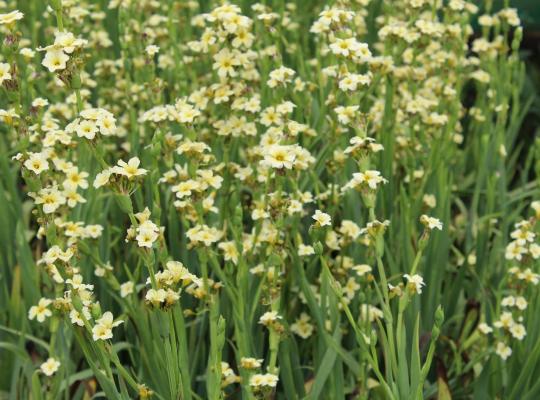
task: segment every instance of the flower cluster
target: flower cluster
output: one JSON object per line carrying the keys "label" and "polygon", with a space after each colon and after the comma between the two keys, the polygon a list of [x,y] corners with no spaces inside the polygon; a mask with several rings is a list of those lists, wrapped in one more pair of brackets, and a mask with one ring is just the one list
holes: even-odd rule
{"label": "flower cluster", "polygon": [[531,264],[540,257],[538,250],[539,246],[536,240],[537,221],[540,214],[540,204],[536,201],[531,204],[535,215],[527,220],[523,220],[515,224],[516,229],[509,234],[513,240],[506,246],[505,258],[512,263],[506,278],[507,288],[504,296],[500,299],[497,318],[493,321],[492,326],[483,321],[477,328],[485,335],[492,334],[496,341],[495,352],[501,359],[506,360],[512,355],[512,341],[523,341],[527,333],[525,316],[524,315],[529,305],[529,300],[534,286],[537,286],[540,281],[540,275],[532,270]]}
{"label": "flower cluster", "polygon": [[[509,207],[518,208],[536,192],[532,185],[516,187],[533,175],[534,154],[516,144],[515,131],[523,118],[520,90],[525,80],[518,49],[522,33],[517,9],[492,10],[491,1],[481,6],[463,0],[435,1],[421,0],[312,2],[262,2],[246,7],[227,2],[126,0],[104,2],[53,0],[0,14],[0,86],[5,94],[0,99],[0,200],[9,204],[0,210],[0,237],[8,242],[0,255],[9,265],[0,268],[0,293],[10,294],[8,322],[18,321],[21,309],[28,313],[28,338],[37,344],[26,363],[36,362],[32,388],[43,387],[47,398],[104,396],[108,398],[316,398],[355,397],[418,398],[431,395],[435,375],[440,391],[450,385],[466,397],[479,391],[461,387],[462,382],[491,387],[484,382],[506,376],[508,371],[479,372],[493,353],[506,360],[529,352],[531,310],[537,305],[533,291],[538,282],[540,202],[533,202],[534,215],[516,224]],[[445,374],[432,374],[432,359],[448,367]],[[448,354],[463,358],[457,368],[447,361]],[[490,397],[517,394],[505,387]],[[0,9],[12,7],[14,0],[0,1]],[[443,308],[453,314],[444,323]]]}

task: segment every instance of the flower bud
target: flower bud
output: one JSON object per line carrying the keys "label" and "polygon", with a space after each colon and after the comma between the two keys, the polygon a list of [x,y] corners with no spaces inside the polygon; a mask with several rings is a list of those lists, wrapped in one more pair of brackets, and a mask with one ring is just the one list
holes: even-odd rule
{"label": "flower bud", "polygon": [[375,240],[375,248],[377,257],[382,258],[384,254],[384,240],[382,232],[381,234],[378,234]]}
{"label": "flower bud", "polygon": [[96,303],[93,303],[90,308],[92,317],[96,320],[102,317],[102,311],[99,302]]}
{"label": "flower bud", "polygon": [[522,27],[518,27],[514,32],[514,35],[512,43],[512,49],[514,52],[518,52],[520,48],[520,44],[522,40],[523,34],[523,29]]}
{"label": "flower bud", "polygon": [[235,208],[234,221],[234,225],[240,227],[242,226],[243,216],[243,211],[241,206],[239,205]]}
{"label": "flower bud", "polygon": [[436,341],[438,338],[440,334],[440,329],[439,327],[435,325],[432,329],[431,338],[432,341]]}
{"label": "flower bud", "polygon": [[[4,39],[3,45],[4,44],[5,55],[8,59],[15,55],[19,46],[19,41],[20,37],[16,34],[8,34]],[[15,75],[17,74],[12,74]]]}
{"label": "flower bud", "polygon": [[78,247],[82,253],[91,253],[91,251],[89,246],[86,242],[82,241],[78,242],[77,245]]}
{"label": "flower bud", "polygon": [[72,75],[71,80],[71,88],[75,90],[81,89],[82,85],[80,74],[77,72],[76,72]]}
{"label": "flower bud", "polygon": [[316,255],[319,256],[323,254],[323,250],[324,250],[322,243],[319,241],[315,243],[313,247]]}
{"label": "flower bud", "polygon": [[440,327],[442,324],[444,320],[444,312],[441,306],[439,305],[435,313],[435,322],[436,326]]}
{"label": "flower bud", "polygon": [[154,157],[159,158],[162,150],[162,146],[160,142],[156,140],[150,147],[150,154]]}
{"label": "flower bud", "polygon": [[83,304],[79,296],[77,295],[75,296],[73,296],[71,300],[72,303],[74,308],[80,313],[83,307]]}
{"label": "flower bud", "polygon": [[165,339],[169,337],[169,319],[166,312],[162,311],[158,311],[158,315],[159,327],[160,336]]}
{"label": "flower bud", "polygon": [[47,242],[50,244],[54,244],[56,240],[57,234],[57,227],[55,223],[53,222],[51,222],[47,224],[46,231]]}
{"label": "flower bud", "polygon": [[372,330],[370,334],[370,345],[375,346],[376,346],[378,337],[377,334],[375,330]]}
{"label": "flower bud", "polygon": [[51,319],[50,326],[50,332],[53,333],[57,331],[59,326],[59,321],[60,321],[58,317],[57,316],[53,316]]}
{"label": "flower bud", "polygon": [[[400,297],[399,300],[399,312],[404,312],[404,311],[409,303],[409,296],[407,291],[405,294],[405,295]],[[415,293],[414,291],[413,293]]]}
{"label": "flower bud", "polygon": [[375,206],[376,194],[371,191],[367,192],[363,192],[362,195],[362,199],[366,208],[375,208]]}
{"label": "flower bud", "polygon": [[131,214],[133,213],[133,209],[131,200],[129,196],[124,194],[115,194],[115,199],[118,205],[121,210],[122,211],[127,214]]}

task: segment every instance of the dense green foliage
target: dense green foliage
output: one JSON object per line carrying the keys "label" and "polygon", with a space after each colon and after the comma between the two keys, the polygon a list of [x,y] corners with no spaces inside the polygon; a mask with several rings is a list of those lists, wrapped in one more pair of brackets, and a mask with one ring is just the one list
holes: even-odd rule
{"label": "dense green foliage", "polygon": [[170,0],[0,1],[0,244],[0,399],[309,399],[536,399],[540,397],[539,230],[540,140],[523,134],[523,122],[535,99],[518,50],[523,35],[517,11],[506,4],[494,11],[491,2],[412,0],[289,1],[237,2]]}

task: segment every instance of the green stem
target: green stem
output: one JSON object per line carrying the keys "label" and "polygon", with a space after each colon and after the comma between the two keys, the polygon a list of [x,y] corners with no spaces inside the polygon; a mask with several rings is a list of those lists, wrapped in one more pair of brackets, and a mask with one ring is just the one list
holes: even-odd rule
{"label": "green stem", "polygon": [[77,105],[78,113],[81,113],[83,109],[83,104],[82,99],[81,92],[79,88],[78,87],[75,91],[76,95]]}
{"label": "green stem", "polygon": [[57,22],[57,26],[59,31],[62,32],[64,31],[63,18],[62,12],[62,8],[61,7],[55,11],[56,18]]}
{"label": "green stem", "polygon": [[423,252],[423,248],[420,248],[417,253],[413,262],[413,264],[411,270],[410,275],[414,275],[415,274],[420,262],[421,257]]}

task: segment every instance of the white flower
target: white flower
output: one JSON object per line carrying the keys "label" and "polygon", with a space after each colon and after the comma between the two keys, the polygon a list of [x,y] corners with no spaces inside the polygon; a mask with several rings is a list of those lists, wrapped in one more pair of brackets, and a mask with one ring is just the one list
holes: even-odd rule
{"label": "white flower", "polygon": [[[99,128],[101,134],[105,136],[110,136],[115,132],[116,128],[116,120],[113,115],[107,112],[103,112],[99,114],[99,115],[96,121]],[[104,111],[106,110],[101,110]]]}
{"label": "white flower", "polygon": [[401,285],[395,286],[389,283],[388,284],[388,288],[391,294],[395,295],[396,296],[401,297],[403,293]]}
{"label": "white flower", "polygon": [[250,357],[242,357],[240,361],[240,364],[242,368],[249,369],[256,369],[261,367],[264,360],[262,359],[258,359]]}
{"label": "white flower", "polygon": [[515,338],[522,341],[526,334],[526,332],[525,328],[522,324],[516,323],[517,324],[513,324],[510,328],[510,332],[514,338]]}
{"label": "white flower", "polygon": [[33,172],[34,174],[38,175],[42,172],[49,169],[49,165],[46,156],[42,153],[31,153],[29,158],[24,163],[24,167],[29,170]]}
{"label": "white flower", "polygon": [[378,308],[369,304],[362,304],[360,307],[360,311],[361,319],[364,320],[369,320],[370,322],[374,322],[378,319],[380,319],[384,317],[383,312]]}
{"label": "white flower", "polygon": [[371,82],[371,74],[357,74],[347,73],[339,82],[339,89],[343,91],[356,91],[359,86],[368,86]]}
{"label": "white flower", "polygon": [[222,48],[218,53],[214,55],[214,61],[213,67],[217,72],[218,76],[221,78],[225,78],[228,76],[232,77],[236,76],[236,72],[234,69],[234,67],[240,64],[239,58],[236,52],[232,52],[226,48]]}
{"label": "white flower", "polygon": [[98,188],[105,185],[109,182],[111,174],[112,174],[112,170],[109,168],[97,174],[93,183],[93,188]]}
{"label": "white flower", "polygon": [[334,42],[329,45],[330,49],[334,54],[339,55],[346,57],[350,56],[353,53],[358,49],[359,43],[353,38],[349,38],[343,39],[337,38]]}
{"label": "white flower", "polygon": [[505,296],[501,301],[501,306],[506,307],[511,307],[515,305],[515,302],[516,300],[514,296]]}
{"label": "white flower", "polygon": [[3,82],[12,78],[11,71],[10,73],[11,68],[9,64],[7,63],[0,63],[0,84],[1,86]]}
{"label": "white flower", "polygon": [[0,14],[0,25],[7,25],[11,24],[16,21],[22,19],[24,16],[24,14],[18,10],[15,10],[5,14]]}
{"label": "white flower", "polygon": [[540,245],[536,244],[537,243],[532,243],[529,247],[529,252],[534,259],[536,259],[540,258]]}
{"label": "white flower", "polygon": [[267,84],[270,88],[274,88],[280,84],[284,85],[287,83],[291,82],[294,75],[296,71],[286,67],[282,66],[270,72],[269,77]]}
{"label": "white flower", "polygon": [[35,204],[43,204],[43,212],[47,214],[53,213],[62,205],[66,204],[66,199],[64,195],[57,189],[53,187],[48,187],[40,190],[38,194],[35,198]]}
{"label": "white flower", "polygon": [[344,154],[349,154],[353,153],[358,150],[363,150],[367,152],[371,152],[376,153],[384,150],[384,146],[376,142],[374,138],[368,137],[364,137],[354,136],[349,141],[350,145],[344,150]]}
{"label": "white flower", "polygon": [[348,107],[339,106],[334,109],[337,115],[339,123],[346,125],[349,124],[356,118],[356,114],[359,109],[359,106],[346,106]]}
{"label": "white flower", "polygon": [[86,179],[89,174],[83,171],[79,172],[79,170],[77,167],[73,167],[66,171],[66,179],[62,184],[64,188],[68,189],[75,189],[78,187],[84,189],[88,188],[88,183]]}
{"label": "white flower", "polygon": [[498,328],[501,328],[510,329],[515,323],[511,312],[505,312],[502,312],[500,316],[498,321],[495,321],[493,325]]}
{"label": "white flower", "polygon": [[209,227],[206,225],[197,225],[186,232],[186,236],[190,239],[191,242],[195,244],[204,243],[205,246],[209,246],[221,239],[223,232],[213,227]]}
{"label": "white flower", "polygon": [[130,281],[129,281],[120,285],[120,295],[123,299],[124,298],[133,293],[134,289],[134,283]]}
{"label": "white flower", "polygon": [[98,127],[95,121],[93,120],[82,120],[76,127],[76,132],[78,137],[83,137],[89,140],[93,140],[95,138],[96,134],[98,131]]}
{"label": "white flower", "polygon": [[148,45],[145,49],[145,51],[148,55],[152,57],[153,56],[158,53],[160,49],[158,46],[154,45]]}
{"label": "white flower", "polygon": [[532,268],[528,268],[523,271],[520,271],[517,275],[518,279],[528,282],[532,283],[533,285],[537,285],[540,281],[540,274],[535,273],[530,269]]}
{"label": "white flower", "polygon": [[378,185],[387,183],[386,179],[382,177],[380,172],[375,170],[368,170],[364,172],[354,173],[352,179],[344,186],[344,190],[351,188],[368,187],[373,190],[377,189]]}
{"label": "white flower", "polygon": [[428,216],[424,214],[420,218],[421,223],[425,225],[428,229],[432,230],[435,229],[442,230],[443,225],[441,221],[439,219],[432,217]]}
{"label": "white flower", "polygon": [[[84,326],[84,321],[78,311],[74,309],[72,309],[69,314],[70,320],[72,324],[75,324],[79,326]],[[83,314],[85,319],[87,320],[91,319],[91,314],[87,307],[83,305],[82,312]]]}
{"label": "white flower", "polygon": [[278,380],[278,376],[273,374],[268,373],[266,374],[256,374],[252,375],[249,382],[250,386],[255,387],[267,386],[268,387],[275,387],[277,384]]}
{"label": "white flower", "polygon": [[93,289],[93,285],[84,284],[82,275],[78,274],[74,274],[72,278],[66,280],[65,283],[71,285],[73,289],[79,290],[84,289],[92,290]]}
{"label": "white flower", "polygon": [[117,327],[125,321],[120,320],[115,322],[112,313],[107,311],[103,314],[101,318],[96,321],[96,325],[92,328],[93,339],[94,341],[111,339],[113,336],[112,332],[112,328]]}
{"label": "white flower", "polygon": [[44,375],[48,376],[52,376],[58,369],[60,367],[61,363],[55,359],[51,357],[45,361],[45,362],[40,365],[40,369]]}
{"label": "white flower", "polygon": [[47,68],[50,72],[54,72],[60,70],[66,69],[67,61],[69,60],[69,56],[65,54],[63,50],[54,48],[47,51],[45,56],[42,62],[42,65]]}
{"label": "white flower", "polygon": [[271,324],[279,319],[281,319],[281,316],[279,316],[277,311],[268,311],[270,312],[266,312],[260,317],[259,322],[261,324],[267,326],[271,325]]}
{"label": "white flower", "polygon": [[422,199],[424,204],[430,208],[435,208],[437,203],[435,195],[431,194],[424,194],[423,198]]}
{"label": "white flower", "polygon": [[516,241],[511,241],[507,246],[505,252],[505,258],[508,260],[512,260],[514,259],[518,261],[522,261],[523,255],[527,253],[527,249]]}
{"label": "white flower", "polygon": [[289,215],[293,215],[297,213],[302,213],[303,209],[303,205],[300,201],[293,199],[291,200],[290,201],[288,208],[287,206],[287,211]]}
{"label": "white flower", "polygon": [[500,356],[502,360],[506,360],[512,353],[512,349],[504,343],[502,342],[498,342],[496,348],[496,354]]}
{"label": "white flower", "polygon": [[481,323],[478,325],[478,329],[481,333],[486,334],[488,334],[492,332],[493,332],[493,330],[490,326],[485,323]]}
{"label": "white flower", "polygon": [[314,330],[313,324],[311,324],[309,315],[305,313],[301,313],[300,317],[290,326],[290,330],[295,334],[304,339],[309,338],[312,334]]}
{"label": "white flower", "polygon": [[75,37],[74,33],[63,31],[57,31],[55,34],[55,38],[54,45],[46,47],[45,50],[48,50],[52,48],[61,48],[64,52],[68,54],[72,54],[77,48],[81,48],[88,43],[83,39]]}
{"label": "white flower", "polygon": [[540,201],[534,201],[531,203],[531,207],[535,212],[537,219],[540,219]]}
{"label": "white flower", "polygon": [[201,111],[192,105],[188,103],[182,102],[177,102],[175,106],[177,110],[177,118],[178,122],[183,123],[192,123],[195,119],[201,115]]}
{"label": "white flower", "polygon": [[224,257],[225,261],[231,261],[235,264],[239,263],[238,262],[239,253],[234,241],[229,241],[225,242],[222,242],[218,244],[218,248],[222,250],[224,254]]}
{"label": "white flower", "polygon": [[33,49],[26,48],[22,48],[19,52],[21,55],[28,59],[33,58],[35,55],[35,51],[31,50]]}
{"label": "white flower", "polygon": [[295,153],[291,146],[277,145],[272,145],[264,148],[264,158],[261,162],[261,165],[267,166],[272,168],[281,169],[283,168],[290,169],[292,168],[296,157]]}
{"label": "white flower", "polygon": [[136,230],[137,232],[136,240],[139,247],[144,247],[151,248],[154,242],[158,239],[160,231],[159,227],[152,222],[148,220],[146,220],[139,225]]}
{"label": "white flower", "polygon": [[32,306],[29,310],[28,316],[30,320],[36,319],[40,323],[46,321],[44,320],[52,315],[52,311],[47,308],[53,302],[49,299],[41,298],[38,303],[38,305]]}
{"label": "white flower", "polygon": [[420,294],[422,293],[422,287],[426,285],[425,284],[423,279],[420,275],[416,274],[414,275],[404,274],[404,277],[407,279],[409,287],[417,293]]}
{"label": "white flower", "polygon": [[372,270],[371,266],[370,266],[366,264],[361,264],[353,267],[352,268],[357,274],[359,276],[363,276],[367,273],[371,272]]}
{"label": "white flower", "polygon": [[147,174],[147,169],[138,168],[140,164],[140,159],[137,157],[133,157],[126,163],[125,161],[121,160],[118,161],[117,166],[112,167],[112,171],[116,174],[125,176],[129,179],[139,176]]}
{"label": "white flower", "polygon": [[311,217],[316,221],[316,225],[321,227],[324,226],[331,226],[331,218],[329,214],[321,212],[320,210],[316,210],[315,214]]}
{"label": "white flower", "polygon": [[528,304],[527,300],[522,296],[518,296],[516,299],[515,304],[517,308],[521,310],[525,310],[527,308]]}
{"label": "white flower", "polygon": [[298,255],[301,256],[306,256],[315,254],[314,248],[313,247],[308,245],[300,244],[298,248]]}
{"label": "white flower", "polygon": [[164,303],[168,292],[163,289],[149,289],[145,297],[146,300],[150,303],[154,305],[157,305],[161,303]]}

